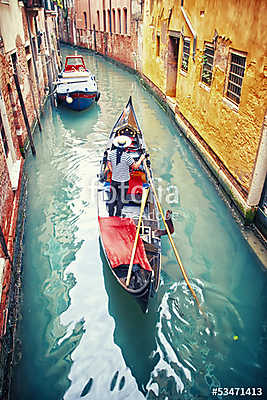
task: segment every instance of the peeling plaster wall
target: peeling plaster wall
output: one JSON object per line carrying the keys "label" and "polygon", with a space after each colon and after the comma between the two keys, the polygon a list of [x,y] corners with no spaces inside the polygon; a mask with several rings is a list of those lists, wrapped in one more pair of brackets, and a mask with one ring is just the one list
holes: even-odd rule
{"label": "peeling plaster wall", "polygon": [[[245,191],[249,191],[261,136],[262,125],[266,108],[266,60],[264,56],[267,46],[266,34],[267,28],[267,3],[263,0],[252,1],[248,0],[237,1],[227,0],[223,2],[212,0],[197,4],[194,0],[185,0],[184,8],[197,35],[195,63],[192,58],[193,38],[192,33],[181,12],[180,2],[163,0],[159,1],[150,0],[145,2],[144,26],[143,69],[144,75],[166,95],[166,70],[168,50],[168,29],[184,34],[191,42],[188,73],[181,72],[182,42],[180,38],[176,93],[176,111],[182,114],[216,154],[239,184]],[[235,106],[225,98],[226,79],[229,62],[229,53],[233,49],[246,54],[246,66],[239,107]],[[204,41],[212,42],[217,35],[212,85],[208,88],[200,82]],[[156,57],[156,34],[160,34],[160,56]],[[168,11],[172,10],[170,19]]]}
{"label": "peeling plaster wall", "polygon": [[18,1],[11,0],[9,5],[0,5],[0,20],[1,32],[5,46],[5,51],[8,52],[14,50],[16,47],[16,40],[17,34],[21,36],[24,42],[24,33],[23,26],[21,22],[22,17],[21,12],[22,7],[18,5]]}

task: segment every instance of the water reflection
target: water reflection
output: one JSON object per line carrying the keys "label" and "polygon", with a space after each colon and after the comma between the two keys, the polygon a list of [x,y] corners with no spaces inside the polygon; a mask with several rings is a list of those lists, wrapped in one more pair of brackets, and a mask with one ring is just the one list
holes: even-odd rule
{"label": "water reflection", "polygon": [[114,342],[120,347],[125,363],[130,369],[137,383],[139,389],[143,394],[147,393],[146,387],[158,359],[156,352],[156,342],[155,335],[156,331],[157,315],[155,308],[157,303],[154,300],[150,301],[150,308],[148,314],[144,314],[134,299],[122,290],[114,278],[106,261],[101,245],[100,246],[100,254],[103,265],[103,272],[105,288],[109,297],[108,309],[110,314],[114,319],[115,324],[114,329]]}

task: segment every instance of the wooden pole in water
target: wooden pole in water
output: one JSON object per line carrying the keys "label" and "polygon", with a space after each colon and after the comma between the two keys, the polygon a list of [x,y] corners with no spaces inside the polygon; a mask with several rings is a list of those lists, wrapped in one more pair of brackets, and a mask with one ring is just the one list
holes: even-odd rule
{"label": "wooden pole in water", "polygon": [[20,86],[18,78],[16,71],[15,70],[13,75],[20,102],[21,107],[24,119],[27,132],[30,143],[32,153],[35,157],[36,153],[35,147],[34,145],[30,127],[28,118],[24,102]]}

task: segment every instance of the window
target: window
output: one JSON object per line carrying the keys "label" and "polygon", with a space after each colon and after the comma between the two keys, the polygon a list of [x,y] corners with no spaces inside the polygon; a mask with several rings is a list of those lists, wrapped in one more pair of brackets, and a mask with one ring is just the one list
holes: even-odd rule
{"label": "window", "polygon": [[100,31],[100,13],[98,9],[97,14],[97,19],[98,31]]}
{"label": "window", "polygon": [[182,69],[183,70],[187,72],[188,71],[188,67],[190,51],[190,39],[184,38],[183,45],[182,63],[181,67]]}
{"label": "window", "polygon": [[242,56],[235,53],[231,53],[230,56],[230,66],[228,79],[228,83],[227,87],[226,96],[236,104],[238,105],[240,102],[242,84],[245,70],[246,58],[245,56]]}
{"label": "window", "polygon": [[156,39],[156,56],[159,57],[160,55],[160,34],[157,34]]}
{"label": "window", "polygon": [[103,10],[103,21],[104,31],[106,31],[106,12],[107,11]]}
{"label": "window", "polygon": [[121,11],[122,10],[118,9],[118,26],[119,32],[121,35]]}
{"label": "window", "polygon": [[116,33],[116,22],[115,13],[115,9],[113,9],[112,12],[113,26],[113,32]]}
{"label": "window", "polygon": [[124,28],[124,32],[122,33],[127,34],[127,10],[125,7],[123,10]]}
{"label": "window", "polygon": [[86,12],[83,12],[84,24],[84,28],[87,29],[87,16]]}
{"label": "window", "polygon": [[74,65],[79,66],[83,65],[83,59],[80,57],[73,58],[71,57],[72,58],[67,58],[66,62],[66,66],[72,66]]}
{"label": "window", "polygon": [[212,75],[214,59],[214,45],[212,44],[205,44],[204,52],[203,57],[203,64],[201,77],[201,81],[205,83],[206,85],[210,86],[211,84],[212,79]]}
{"label": "window", "polygon": [[113,31],[111,29],[111,19],[110,10],[108,10],[108,26],[109,32]]}

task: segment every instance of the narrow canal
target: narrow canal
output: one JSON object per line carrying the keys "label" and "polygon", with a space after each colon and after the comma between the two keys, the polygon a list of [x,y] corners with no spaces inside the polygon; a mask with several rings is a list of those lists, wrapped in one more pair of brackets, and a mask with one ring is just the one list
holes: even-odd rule
{"label": "narrow canal", "polygon": [[[24,244],[23,272],[24,276],[22,315],[19,332],[21,351],[15,357],[22,360],[15,366],[11,400],[74,400],[80,398],[99,400],[180,399],[216,399],[211,387],[244,388],[235,398],[264,398],[257,389],[244,396],[245,388],[263,388],[267,397],[267,317],[267,284],[266,273],[240,232],[241,228],[235,220],[200,163],[193,154],[188,144],[153,97],[142,87],[134,76],[99,57],[80,51],[84,55],[87,66],[95,73],[101,93],[100,102],[84,112],[78,113],[64,109],[52,110],[48,103],[42,120],[43,133],[35,135],[37,155],[36,159],[29,155],[25,168],[28,179],[28,190]],[[208,323],[201,315],[183,279],[167,238],[163,238],[163,257],[161,281],[158,293],[151,301],[149,313],[144,315],[134,300],[122,292],[109,272],[101,251],[98,234],[94,184],[103,152],[110,130],[128,100],[131,94],[133,103],[150,152],[154,174],[158,179],[157,185],[160,191],[164,209],[172,207],[175,229],[174,239],[192,284],[208,316]],[[63,48],[63,56],[75,52],[70,48]]]}

